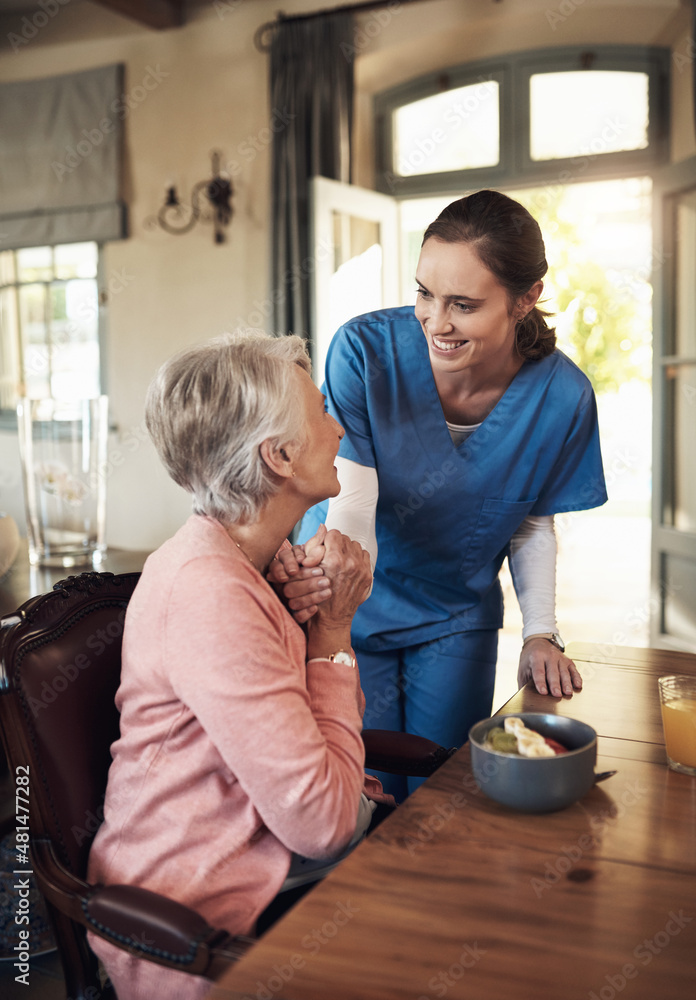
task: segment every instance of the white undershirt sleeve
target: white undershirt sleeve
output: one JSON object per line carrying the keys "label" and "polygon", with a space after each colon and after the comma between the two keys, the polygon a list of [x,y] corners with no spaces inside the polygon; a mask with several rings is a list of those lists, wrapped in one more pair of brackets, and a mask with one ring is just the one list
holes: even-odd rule
{"label": "white undershirt sleeve", "polygon": [[379,490],[377,470],[337,456],[336,464],[341,490],[339,496],[330,499],[326,523],[327,529],[337,529],[362,545],[369,553],[373,572],[377,561],[376,512]]}
{"label": "white undershirt sleeve", "polygon": [[557,633],[555,610],[556,564],[557,548],[553,516],[536,517],[530,516],[524,520],[510,541],[509,567],[523,618],[523,639],[538,633]]}

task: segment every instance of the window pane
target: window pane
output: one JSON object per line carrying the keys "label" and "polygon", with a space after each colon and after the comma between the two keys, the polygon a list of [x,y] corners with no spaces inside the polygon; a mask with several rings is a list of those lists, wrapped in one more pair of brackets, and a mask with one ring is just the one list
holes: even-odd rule
{"label": "window pane", "polygon": [[62,279],[77,278],[87,278],[96,277],[97,271],[97,245],[92,242],[87,243],[79,243],[55,246],[55,276]]}
{"label": "window pane", "polygon": [[670,366],[666,372],[667,377],[668,397],[673,418],[671,449],[673,457],[674,508],[671,523],[677,530],[689,533],[696,533],[696,466],[692,460],[693,451],[694,405],[696,398],[696,365],[685,364],[677,366]]}
{"label": "window pane", "polygon": [[14,408],[19,376],[19,346],[18,339],[15,290],[12,288],[0,289],[0,409],[10,409]]}
{"label": "window pane", "polygon": [[14,253],[11,251],[5,251],[0,254],[0,286],[2,286],[13,283],[15,279],[15,272]]}
{"label": "window pane", "polygon": [[644,72],[579,71],[536,74],[530,78],[530,147],[532,159],[537,161],[568,157],[591,155],[646,148],[648,144],[648,76]]}
{"label": "window pane", "polygon": [[98,309],[97,286],[95,280],[75,280],[64,283],[56,283],[51,286],[51,329],[50,333],[51,351],[51,394],[54,398],[69,399],[99,395]]}
{"label": "window pane", "polygon": [[21,325],[24,344],[42,342],[45,338],[45,321],[46,317],[45,292],[45,286],[41,284],[33,284],[20,287],[19,292]]}
{"label": "window pane", "polygon": [[477,83],[432,96],[397,109],[393,114],[394,136],[394,170],[398,175],[407,176],[497,165],[499,161],[499,84],[491,80],[484,80]]}
{"label": "window pane", "polygon": [[665,581],[664,585],[665,597],[665,622],[664,629],[666,634],[674,636],[692,646],[696,645],[696,630],[694,626],[693,595],[696,591],[696,567],[692,559],[686,558],[673,554],[667,554],[665,558]]}
{"label": "window pane", "polygon": [[331,277],[330,290],[330,329],[335,330],[353,316],[379,307],[382,295],[382,253],[380,243],[380,226],[377,222],[334,211],[333,216],[334,246],[334,271]]}
{"label": "window pane", "polygon": [[27,282],[45,280],[50,280],[53,276],[52,247],[40,247],[17,250],[18,281]]}
{"label": "window pane", "polygon": [[56,399],[69,400],[94,397],[99,395],[99,359],[98,344],[93,341],[87,343],[73,344],[64,344],[55,355],[51,375],[51,396]]}
{"label": "window pane", "polygon": [[38,284],[19,286],[20,317],[24,357],[24,391],[26,395],[36,398],[49,395],[49,355],[46,340],[46,286]]}
{"label": "window pane", "polygon": [[676,285],[675,304],[676,320],[675,353],[682,356],[696,357],[696,283],[693,278],[696,273],[696,192],[692,191],[680,196],[677,201]]}
{"label": "window pane", "polygon": [[14,410],[18,395],[41,398],[75,399],[100,395],[99,310],[97,281],[99,249],[95,242],[77,243],[0,252],[0,410]]}

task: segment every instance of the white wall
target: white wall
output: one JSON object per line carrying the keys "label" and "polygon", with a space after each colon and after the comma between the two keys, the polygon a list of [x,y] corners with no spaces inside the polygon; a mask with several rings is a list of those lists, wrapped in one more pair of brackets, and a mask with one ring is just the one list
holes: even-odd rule
{"label": "white wall", "polygon": [[[148,381],[159,363],[179,348],[241,325],[259,326],[259,314],[270,316],[269,283],[269,122],[267,57],[256,50],[252,37],[260,24],[275,17],[276,0],[248,0],[193,5],[185,28],[154,32],[90,3],[73,0],[26,44],[13,51],[7,33],[19,31],[21,17],[0,17],[0,80],[36,78],[117,62],[126,64],[126,93],[154,69],[161,81],[128,116],[126,133],[129,175],[130,238],[106,246],[106,278],[122,289],[110,295],[107,358],[112,419],[117,428],[110,441],[108,544],[129,548],[154,548],[175,530],[189,511],[188,498],[167,479],[142,431],[143,398]],[[437,68],[512,50],[584,43],[674,44],[675,52],[690,52],[688,10],[676,0],[653,0],[649,3],[615,0],[509,0],[503,5],[484,0],[437,0],[406,6],[395,1],[387,11],[360,15],[356,37],[357,117],[356,182],[369,185],[372,177],[371,96],[377,91]],[[210,228],[200,226],[179,238],[145,228],[145,221],[161,205],[166,184],[173,178],[183,193],[209,174],[209,150],[220,147],[227,160],[236,162],[234,216],[225,246],[214,246]],[[696,152],[690,94],[692,64],[675,68],[674,159],[681,159]],[[0,432],[0,505],[24,524],[16,436]],[[285,14],[331,5],[321,0],[285,0]],[[562,10],[567,12],[561,22],[547,15]]]}

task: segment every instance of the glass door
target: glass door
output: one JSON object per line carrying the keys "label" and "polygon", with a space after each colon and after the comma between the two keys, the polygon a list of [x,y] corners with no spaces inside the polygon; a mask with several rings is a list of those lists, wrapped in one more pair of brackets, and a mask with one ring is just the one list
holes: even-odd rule
{"label": "glass door", "polygon": [[396,201],[392,197],[318,176],[311,181],[311,231],[313,235],[313,258],[316,262],[312,300],[315,341],[313,348],[314,379],[321,386],[328,346],[336,330],[345,322],[353,317],[369,311],[399,304],[398,276],[399,272],[398,215]]}
{"label": "glass door", "polygon": [[655,480],[653,494],[652,568],[652,609],[651,643],[656,646],[696,651],[696,157],[667,169],[655,181],[656,238],[661,241],[663,265],[654,276],[655,298],[654,430]]}

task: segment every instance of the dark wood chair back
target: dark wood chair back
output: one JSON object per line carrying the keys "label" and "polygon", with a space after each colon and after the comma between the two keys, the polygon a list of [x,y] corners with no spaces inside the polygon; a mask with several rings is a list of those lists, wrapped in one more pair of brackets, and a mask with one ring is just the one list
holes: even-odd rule
{"label": "dark wood chair back", "polygon": [[31,835],[49,840],[61,864],[77,878],[84,878],[91,843],[103,817],[103,803],[111,757],[110,746],[119,736],[119,717],[114,701],[120,678],[122,636],[127,605],[140,575],[136,573],[119,576],[93,573],[65,581],[50,594],[24,607],[21,623],[7,631],[2,648],[2,684],[6,697],[0,699],[0,713],[13,760],[23,759],[30,772],[30,793],[36,813]]}

